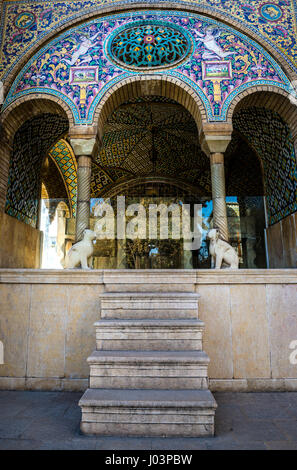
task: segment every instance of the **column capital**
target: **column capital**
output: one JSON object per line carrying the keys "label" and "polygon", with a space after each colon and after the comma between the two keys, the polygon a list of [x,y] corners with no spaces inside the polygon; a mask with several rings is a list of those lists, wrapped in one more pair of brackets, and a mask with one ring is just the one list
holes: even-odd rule
{"label": "column capital", "polygon": [[95,138],[96,137],[98,132],[98,128],[97,126],[89,125],[74,125],[69,128],[69,138],[83,138],[81,139],[87,138],[85,139],[91,138]]}
{"label": "column capital", "polygon": [[209,156],[212,154],[224,154],[231,140],[233,128],[232,124],[224,123],[208,123],[203,126],[200,136],[200,144],[203,151]]}
{"label": "column capital", "polygon": [[74,153],[76,157],[83,156],[89,156],[91,157],[98,147],[98,143],[96,137],[86,138],[79,138],[75,137],[75,138],[70,137],[70,143],[73,149]]}

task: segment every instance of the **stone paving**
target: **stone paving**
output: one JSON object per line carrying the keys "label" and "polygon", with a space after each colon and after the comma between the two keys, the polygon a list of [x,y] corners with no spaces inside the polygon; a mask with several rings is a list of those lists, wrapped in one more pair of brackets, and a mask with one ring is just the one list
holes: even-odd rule
{"label": "stone paving", "polygon": [[235,393],[223,392],[214,394],[218,404],[216,416],[216,436],[212,438],[140,438],[88,437],[81,435],[79,430],[80,416],[80,409],[77,404],[83,393],[66,392],[0,391],[0,450],[8,449],[61,450],[168,450],[224,450],[252,450],[256,449],[297,450],[297,393],[293,392],[281,393]]}

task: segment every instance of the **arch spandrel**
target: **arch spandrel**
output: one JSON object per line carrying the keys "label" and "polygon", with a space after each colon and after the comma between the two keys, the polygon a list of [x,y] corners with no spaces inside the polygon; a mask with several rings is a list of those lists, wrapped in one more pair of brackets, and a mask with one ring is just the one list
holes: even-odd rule
{"label": "arch spandrel", "polygon": [[[94,0],[76,0],[66,3],[55,0],[49,5],[41,0],[30,4],[24,0],[19,0],[11,9],[9,2],[4,2],[2,8],[3,24],[0,28],[2,35],[2,55],[4,59],[0,65],[0,78],[5,81],[5,88],[9,88],[20,70],[29,58],[44,44],[50,41],[59,31],[94,17],[134,9],[147,7],[147,3],[140,0],[115,0],[111,3],[105,2],[101,4]],[[260,43],[264,48],[272,53],[291,79],[296,78],[297,70],[296,17],[297,7],[296,0],[281,0],[278,6],[274,5],[279,11],[273,12],[266,11],[269,5],[266,0],[250,0],[247,5],[246,0],[238,0],[234,2],[213,0],[198,0],[189,4],[187,0],[179,0],[173,3],[165,0],[151,0],[150,5],[155,8],[164,9],[170,9],[174,7],[179,10],[190,11],[209,16],[232,26]],[[20,29],[20,23],[23,19],[26,23]]]}
{"label": "arch spandrel", "polygon": [[55,99],[65,101],[73,113],[75,125],[93,125],[95,111],[101,100],[118,84],[145,72],[131,69],[123,63],[119,65],[107,57],[108,42],[117,29],[138,21],[144,21],[148,24],[157,19],[161,25],[169,22],[175,27],[186,30],[193,43],[187,57],[171,66],[147,68],[152,79],[156,76],[183,82],[201,100],[206,111],[208,122],[225,122],[230,102],[241,92],[252,86],[271,86],[289,92],[290,82],[274,59],[260,46],[239,32],[217,21],[194,14],[172,11],[135,11],[137,12],[112,15],[91,21],[64,33],[53,41],[32,58],[16,79],[4,103],[4,109],[10,106],[14,100],[32,93],[42,93],[52,95]]}

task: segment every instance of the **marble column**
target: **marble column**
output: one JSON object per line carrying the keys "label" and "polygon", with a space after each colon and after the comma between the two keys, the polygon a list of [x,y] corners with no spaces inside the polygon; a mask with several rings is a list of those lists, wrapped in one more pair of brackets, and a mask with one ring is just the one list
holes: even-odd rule
{"label": "marble column", "polygon": [[90,195],[91,173],[91,156],[87,155],[80,155],[77,159],[78,163],[77,174],[77,201],[76,224],[76,241],[82,240],[83,231],[87,228],[89,228],[90,208]]}
{"label": "marble column", "polygon": [[231,123],[205,123],[200,134],[200,142],[202,150],[209,156],[210,160],[213,207],[213,226],[219,229],[221,238],[227,241],[229,240],[226,198],[225,179],[224,158],[224,154],[231,140],[233,128]]}
{"label": "marble column", "polygon": [[213,214],[213,226],[219,229],[220,235],[224,240],[228,241],[229,237],[228,226],[227,211],[226,200],[225,181],[224,158],[224,153],[211,153],[210,156],[211,178],[212,186]]}
{"label": "marble column", "polygon": [[96,142],[96,138],[81,139],[83,138],[72,138],[70,141],[77,159],[78,168],[77,169],[77,199],[76,222],[76,241],[82,240],[83,231],[87,228],[89,228],[90,210],[90,195],[91,173],[92,155]]}

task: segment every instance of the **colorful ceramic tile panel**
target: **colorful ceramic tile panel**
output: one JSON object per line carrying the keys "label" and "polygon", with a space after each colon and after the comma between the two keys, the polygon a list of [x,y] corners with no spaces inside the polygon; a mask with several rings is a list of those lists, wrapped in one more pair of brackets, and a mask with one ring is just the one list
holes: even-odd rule
{"label": "colorful ceramic tile panel", "polygon": [[[139,74],[139,69],[131,70],[131,60],[126,53],[121,55],[121,67],[119,63],[119,57],[109,58],[112,53],[113,42],[126,28],[131,29],[131,23],[147,28],[150,24],[167,29],[169,23],[176,32],[182,32],[192,45],[191,50],[185,57],[181,54],[182,62],[169,63],[171,42],[168,46],[166,63],[168,68],[160,70],[158,65],[150,68],[150,73],[164,74],[178,78],[192,87],[203,101],[210,121],[224,121],[229,104],[238,93],[249,87],[259,85],[273,85],[286,90],[290,90],[290,84],[281,69],[265,50],[248,38],[223,24],[201,16],[177,12],[156,12],[144,11],[140,13],[127,13],[94,20],[64,33],[44,48],[27,64],[14,83],[4,104],[4,108],[17,98],[33,92],[49,93],[62,99],[71,107],[76,124],[92,123],[94,111],[103,96],[110,87],[127,77]],[[144,50],[153,44],[144,44]],[[142,41],[148,40],[144,35]]]}
{"label": "colorful ceramic tile panel", "polygon": [[10,164],[7,195],[5,211],[10,215],[36,228],[38,214],[38,206],[40,194],[40,173],[43,160],[49,149],[55,140],[68,129],[68,123],[63,117],[50,114],[43,114],[45,115],[35,117],[25,123],[17,132],[15,136],[12,155]]}
{"label": "colorful ceramic tile panel", "polygon": [[250,145],[256,152],[263,162],[265,191],[267,198],[267,206],[269,226],[284,218],[297,210],[297,181],[296,158],[291,134],[288,127],[277,114],[267,109],[256,108],[252,109],[243,110],[236,114],[234,118],[234,128],[240,132],[248,141]]}
{"label": "colorful ceramic tile panel", "polygon": [[60,139],[51,149],[49,153],[49,157],[53,159],[57,165],[62,175],[67,192],[69,200],[71,204],[71,209],[72,215],[74,218],[76,213],[77,193],[77,165],[75,157],[72,149],[68,143],[64,139]]}
{"label": "colorful ceramic tile panel", "polygon": [[108,51],[109,57],[119,63],[119,65],[144,68],[159,67],[173,65],[184,58],[190,51],[192,47],[191,39],[184,28],[180,28],[172,27],[171,23],[166,24],[162,21],[160,25],[157,20],[152,20],[148,24],[141,22],[133,22],[131,29],[125,25],[117,30],[112,38],[108,41]]}
{"label": "colorful ceramic tile panel", "polygon": [[[4,1],[2,5],[1,26],[1,49],[3,59],[0,70],[0,76],[5,78],[11,69],[20,59],[26,53],[33,48],[34,44],[63,24],[66,28],[68,22],[85,14],[95,13],[111,5],[124,5],[131,4],[132,9],[137,0],[74,0],[32,1],[24,0],[22,1]],[[266,0],[212,0],[178,0],[174,2],[179,6],[196,6],[206,13],[219,14],[228,21],[234,20],[257,35],[280,53],[295,71],[297,67],[296,21],[297,13],[296,0],[274,0],[270,2]],[[146,3],[154,4],[156,0],[146,0]],[[157,0],[157,3],[161,2],[166,0]]]}

